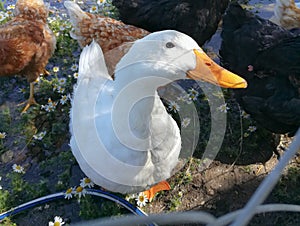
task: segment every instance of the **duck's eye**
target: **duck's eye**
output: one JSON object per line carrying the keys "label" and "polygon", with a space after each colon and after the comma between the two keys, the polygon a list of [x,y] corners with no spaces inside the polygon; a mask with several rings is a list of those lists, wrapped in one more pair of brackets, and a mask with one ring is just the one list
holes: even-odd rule
{"label": "duck's eye", "polygon": [[167,42],[166,45],[167,48],[172,48],[176,46],[171,42]]}

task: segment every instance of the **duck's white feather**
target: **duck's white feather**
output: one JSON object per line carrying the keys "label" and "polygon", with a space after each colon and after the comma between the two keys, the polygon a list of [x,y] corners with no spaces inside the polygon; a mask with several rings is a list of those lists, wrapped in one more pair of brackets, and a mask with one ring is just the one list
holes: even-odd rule
{"label": "duck's white feather", "polygon": [[[170,80],[163,77],[160,70],[167,73],[162,66],[168,66],[168,62],[164,62],[152,70],[145,72],[145,67],[151,69],[152,62],[129,63],[124,67],[119,67],[116,71],[116,80],[112,81],[108,74],[102,51],[95,42],[84,48],[80,58],[79,69],[79,80],[73,96],[70,125],[72,136],[70,144],[74,155],[84,173],[97,184],[109,190],[117,192],[128,193],[145,190],[152,185],[170,177],[172,171],[177,163],[181,147],[180,131],[176,123],[166,111],[157,93],[156,88],[161,85],[167,84]],[[188,61],[195,61],[187,55],[183,60],[187,57]],[[181,73],[188,69],[184,68]]]}

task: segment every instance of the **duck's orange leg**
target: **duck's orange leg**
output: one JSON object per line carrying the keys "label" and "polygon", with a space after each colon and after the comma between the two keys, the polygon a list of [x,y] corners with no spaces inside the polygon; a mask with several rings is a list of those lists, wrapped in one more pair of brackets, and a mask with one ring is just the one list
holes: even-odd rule
{"label": "duck's orange leg", "polygon": [[162,181],[152,187],[148,190],[144,191],[144,193],[148,199],[149,201],[150,202],[151,202],[153,198],[156,194],[157,193],[164,190],[170,190],[171,188],[168,182],[166,181]]}

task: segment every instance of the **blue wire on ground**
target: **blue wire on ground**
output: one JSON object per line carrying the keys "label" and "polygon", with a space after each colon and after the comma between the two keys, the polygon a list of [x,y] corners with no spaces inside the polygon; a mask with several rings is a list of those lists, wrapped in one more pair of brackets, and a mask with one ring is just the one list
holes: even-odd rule
{"label": "blue wire on ground", "polygon": [[[10,217],[16,214],[34,207],[45,203],[59,199],[64,199],[66,193],[62,192],[61,192],[53,194],[38,198],[30,201],[13,208],[10,210],[0,214],[0,220],[2,220],[6,217]],[[88,190],[86,194],[101,197],[112,201],[121,205],[134,214],[139,216],[143,216],[147,215],[147,214],[127,201],[115,195],[108,192],[96,189],[85,189]]]}

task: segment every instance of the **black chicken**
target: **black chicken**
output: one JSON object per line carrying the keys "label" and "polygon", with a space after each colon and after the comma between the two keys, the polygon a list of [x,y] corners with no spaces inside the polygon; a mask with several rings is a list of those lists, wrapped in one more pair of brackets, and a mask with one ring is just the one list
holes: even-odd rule
{"label": "black chicken", "polygon": [[124,23],[134,25],[152,32],[168,29],[172,29],[180,31],[190,36],[197,41],[197,43],[201,46],[215,34],[219,23],[229,3],[229,0],[113,0],[112,4],[119,10],[120,18]]}
{"label": "black chicken", "polygon": [[260,125],[275,133],[288,133],[292,134],[297,130],[300,124],[300,41],[299,30],[288,31],[270,22],[242,9],[240,5],[235,3],[230,5],[223,19],[222,42],[220,52],[221,62],[223,66],[245,78],[249,84],[247,89],[234,91],[238,102]]}

